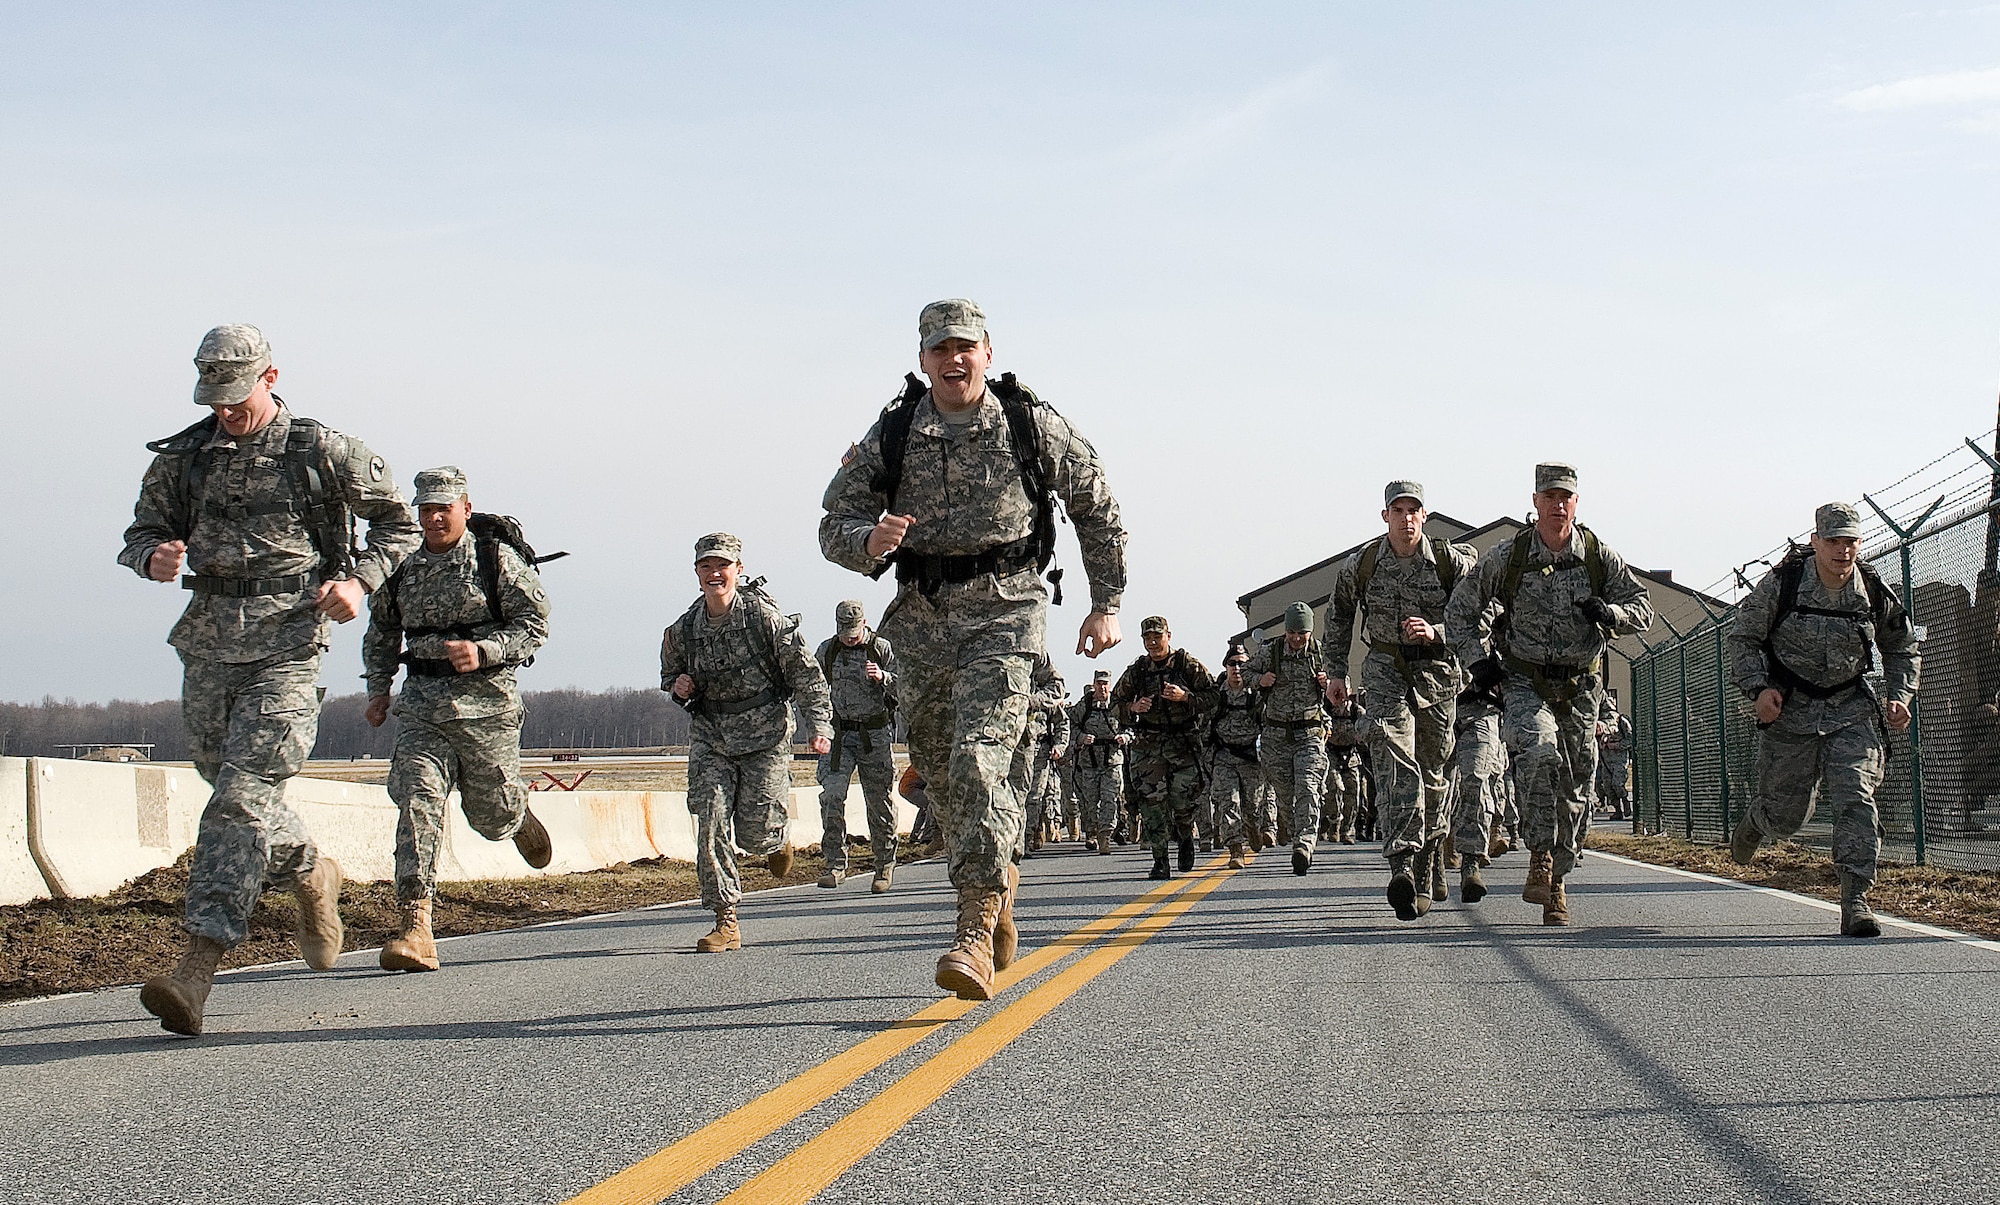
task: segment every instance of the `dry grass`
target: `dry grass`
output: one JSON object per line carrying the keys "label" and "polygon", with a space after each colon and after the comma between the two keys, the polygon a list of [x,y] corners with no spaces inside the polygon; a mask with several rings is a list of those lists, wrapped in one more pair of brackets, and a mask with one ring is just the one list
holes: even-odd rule
{"label": "dry grass", "polygon": [[[1735,864],[1725,847],[1694,844],[1673,836],[1644,836],[1596,831],[1590,835],[1589,847],[1650,863],[1680,868],[1835,901],[1840,897],[1838,879],[1827,853],[1791,841],[1763,847],[1751,867]],[[1884,862],[1878,868],[1878,876],[1867,897],[1883,913],[1991,938],[2000,938],[2000,873],[1919,867]]]}
{"label": "dry grass", "polygon": [[[565,783],[573,783],[587,770],[589,774],[576,789],[602,791],[686,791],[687,777],[685,762],[618,762],[549,764],[538,762],[523,767],[524,778],[537,789],[554,789],[544,771]],[[302,773],[307,777],[337,781],[385,785],[390,763],[384,759],[357,761],[311,762]],[[790,768],[793,787],[810,787],[816,784],[816,761],[795,760]]]}

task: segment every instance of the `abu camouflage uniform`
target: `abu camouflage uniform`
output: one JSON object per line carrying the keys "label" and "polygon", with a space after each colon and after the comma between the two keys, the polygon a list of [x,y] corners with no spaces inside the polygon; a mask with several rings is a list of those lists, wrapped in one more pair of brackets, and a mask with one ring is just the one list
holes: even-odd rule
{"label": "abu camouflage uniform", "polygon": [[1362,800],[1363,776],[1362,758],[1364,743],[1371,738],[1371,727],[1367,710],[1351,695],[1345,708],[1329,708],[1327,743],[1328,761],[1325,809],[1336,840],[1342,843],[1351,843]]}
{"label": "abu camouflage uniform", "polygon": [[1212,777],[1207,800],[1217,841],[1229,846],[1245,842],[1248,828],[1263,832],[1262,798],[1263,778],[1257,747],[1261,725],[1261,694],[1245,675],[1241,690],[1229,689],[1226,670],[1215,678],[1216,702],[1210,725],[1210,745]]}
{"label": "abu camouflage uniform", "polygon": [[1599,738],[1599,765],[1597,777],[1597,793],[1600,802],[1609,805],[1615,815],[1624,815],[1629,809],[1628,780],[1633,747],[1634,731],[1630,720],[1618,710],[1616,702],[1607,694],[1600,712],[1600,723],[1606,726],[1606,730]]}
{"label": "abu camouflage uniform", "polygon": [[1036,658],[1031,676],[1032,694],[1014,769],[1025,806],[1024,836],[1040,834],[1051,804],[1059,800],[1059,779],[1052,756],[1057,749],[1066,749],[1069,737],[1065,682],[1047,654],[1043,653]]}
{"label": "abu camouflage uniform", "polygon": [[[849,646],[835,635],[820,644],[814,658],[825,672],[832,708],[834,736],[832,749],[820,757],[817,770],[822,827],[822,854],[828,870],[847,869],[847,803],[851,779],[858,773],[864,797],[873,863],[877,868],[893,865],[898,850],[898,823],[893,792],[895,773],[893,754],[895,695],[899,669],[892,643],[864,627],[860,643]],[[880,682],[869,679],[865,669],[872,659],[883,675]]]}
{"label": "abu camouflage uniform", "polygon": [[[1610,607],[1613,621],[1608,631],[1589,619],[1576,604],[1594,595],[1589,549],[1594,537],[1575,524],[1567,545],[1552,552],[1531,527],[1489,549],[1455,590],[1447,614],[1447,627],[1460,662],[1469,665],[1491,650],[1504,661],[1502,734],[1512,755],[1526,842],[1532,852],[1553,854],[1552,872],[1558,880],[1571,870],[1580,854],[1584,810],[1588,807],[1596,769],[1595,723],[1602,686],[1601,663],[1611,639],[1647,630],[1655,614],[1650,598],[1623,558],[1601,542],[1596,544],[1603,578],[1599,598]],[[1524,568],[1511,604],[1503,596],[1515,544],[1526,544]]]}
{"label": "abu camouflage uniform", "polygon": [[1277,809],[1288,823],[1295,850],[1310,856],[1316,848],[1322,791],[1327,768],[1325,740],[1326,724],[1319,681],[1320,655],[1309,638],[1301,650],[1289,650],[1285,636],[1279,634],[1252,651],[1245,675],[1259,684],[1264,673],[1276,673],[1276,682],[1263,689],[1264,706],[1259,748],[1263,773],[1275,792]]}
{"label": "abu camouflage uniform", "polygon": [[[683,704],[691,716],[687,804],[697,823],[697,875],[705,907],[712,911],[735,906],[742,896],[739,859],[773,853],[786,844],[795,703],[814,737],[832,738],[832,709],[826,681],[799,634],[797,620],[784,614],[758,586],[741,581],[729,610],[719,617],[708,617],[704,599],[698,598],[686,614],[664,630],[661,652],[661,688],[669,694],[681,673],[694,679],[694,695]],[[692,648],[683,635],[692,628]]]}
{"label": "abu camouflage uniform", "polygon": [[1125,751],[1120,739],[1128,734],[1117,707],[1108,700],[1100,705],[1094,692],[1089,690],[1067,709],[1072,743],[1068,757],[1073,792],[1085,832],[1094,836],[1111,834],[1117,824],[1122,799]]}
{"label": "abu camouflage uniform", "polygon": [[[1461,581],[1471,572],[1478,556],[1470,546],[1425,538],[1408,558],[1396,554],[1387,535],[1347,558],[1336,575],[1322,644],[1325,669],[1330,678],[1348,678],[1350,647],[1359,610],[1366,653],[1359,681],[1369,701],[1374,768],[1378,786],[1378,816],[1384,855],[1393,859],[1443,839],[1448,826],[1445,774],[1452,746],[1452,725],[1461,671],[1450,649],[1445,618],[1450,592],[1446,584]],[[1402,621],[1417,616],[1442,629],[1438,642],[1413,644],[1402,640]],[[1364,587],[1359,580],[1365,563],[1373,568]]]}
{"label": "abu camouflage uniform", "polygon": [[[1034,655],[1044,650],[1047,594],[1034,560],[999,555],[1035,533],[1039,508],[1023,486],[1008,419],[991,385],[965,424],[944,421],[926,390],[914,403],[895,498],[896,511],[916,518],[895,558],[899,587],[879,626],[900,651],[903,681],[899,696],[912,762],[930,785],[947,845],[950,880],[960,890],[1005,891],[1007,869],[1022,848],[1025,808],[1013,782],[1012,763],[1025,725]],[[1116,613],[1125,584],[1125,531],[1095,449],[1069,422],[1044,405],[1033,407],[1042,477],[1064,507],[1077,534],[1094,611]],[[845,458],[823,496],[820,545],[827,560],[860,573],[879,572],[890,560],[869,555],[867,540],[891,501],[875,484],[885,468],[879,420]],[[963,581],[944,580],[918,571],[929,557],[990,559]]]}
{"label": "abu camouflage uniform", "polygon": [[1455,722],[1455,746],[1452,769],[1453,798],[1452,835],[1461,857],[1487,850],[1494,826],[1505,824],[1507,753],[1501,734],[1501,706],[1495,695],[1468,691],[1460,694]]}
{"label": "abu camouflage uniform", "polygon": [[[285,800],[285,782],[300,770],[316,739],[320,658],[328,644],[330,622],[316,607],[321,581],[346,575],[373,591],[420,540],[420,531],[383,461],[357,439],[320,427],[318,467],[330,496],[367,523],[366,547],[353,548],[347,568],[327,564],[285,463],[295,417],[281,402],[268,425],[238,440],[216,425],[205,437],[191,427],[184,450],[162,451],[148,467],[118,561],[145,578],[154,548],[173,539],[185,539],[190,602],[168,638],[184,662],[183,713],[196,769],[214,788],[199,824],[186,901],[187,931],[231,948],[246,938],[248,917],[265,886],[288,888],[313,868],[318,854],[300,816]],[[201,460],[198,492],[188,473]]]}
{"label": "abu camouflage uniform", "polygon": [[[1921,668],[1919,644],[1908,613],[1892,588],[1882,583],[1883,598],[1874,599],[1859,567],[1840,590],[1827,589],[1809,558],[1800,567],[1795,608],[1779,617],[1779,572],[1773,571],[1740,603],[1730,636],[1734,684],[1752,701],[1766,689],[1780,689],[1786,696],[1780,717],[1760,731],[1756,789],[1746,819],[1767,839],[1791,838],[1813,814],[1816,800],[1832,812],[1834,866],[1868,883],[1874,878],[1880,849],[1880,825],[1874,793],[1883,777],[1888,748],[1882,709],[1890,702],[1913,705]],[[1880,649],[1882,677],[1879,696],[1866,677],[1875,663],[1870,649]]]}
{"label": "abu camouflage uniform", "polygon": [[[1113,687],[1111,699],[1134,738],[1129,754],[1129,770],[1134,793],[1139,799],[1145,837],[1156,856],[1165,856],[1170,838],[1191,841],[1194,817],[1206,784],[1203,766],[1205,728],[1217,698],[1214,676],[1186,650],[1175,649],[1159,662],[1143,654],[1131,664]],[[1183,688],[1189,697],[1176,703],[1159,696],[1168,682]],[[1133,712],[1131,704],[1138,699],[1153,700],[1146,712]]]}
{"label": "abu camouflage uniform", "polygon": [[[527,813],[528,792],[520,776],[519,751],[524,711],[514,674],[547,640],[550,608],[535,569],[505,542],[496,542],[500,619],[494,619],[476,556],[477,538],[469,531],[449,550],[434,553],[422,544],[401,564],[388,586],[371,596],[369,625],[363,640],[362,657],[369,698],[388,696],[400,664],[409,671],[393,710],[398,722],[387,786],[400,811],[395,838],[395,889],[399,901],[426,899],[435,894],[437,851],[444,835],[448,797],[455,788],[469,826],[491,841],[513,837]],[[446,658],[447,640],[472,640],[480,652],[480,668],[459,674]]]}

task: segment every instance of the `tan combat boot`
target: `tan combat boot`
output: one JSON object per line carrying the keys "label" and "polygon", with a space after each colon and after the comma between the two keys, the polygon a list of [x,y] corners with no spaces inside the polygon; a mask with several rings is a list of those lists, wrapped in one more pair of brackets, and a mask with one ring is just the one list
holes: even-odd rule
{"label": "tan combat boot", "polygon": [[1753,822],[1747,811],[1736,823],[1731,835],[1730,852],[1732,860],[1741,865],[1751,865],[1763,839],[1762,830]]}
{"label": "tan combat boot", "polygon": [[1552,878],[1552,853],[1531,853],[1530,869],[1522,893],[1523,901],[1531,903],[1546,903]]}
{"label": "tan combat boot", "polygon": [[1013,911],[1019,889],[1020,871],[1018,865],[1009,865],[1006,874],[1007,885],[995,922],[992,941],[992,961],[995,972],[1005,970],[1014,961],[1018,948],[1018,933],[1013,917]]}
{"label": "tan combat boot", "polygon": [[990,1000],[993,996],[993,931],[1001,905],[1002,893],[962,887],[958,893],[957,936],[951,948],[938,960],[934,980],[937,986],[952,992],[960,999],[978,1001]]}
{"label": "tan combat boot", "polygon": [[891,887],[895,863],[891,860],[881,862],[874,870],[871,883],[871,893],[878,894],[886,893]]}
{"label": "tan combat boot", "polygon": [[1444,870],[1456,870],[1461,868],[1461,859],[1455,844],[1455,839],[1453,835],[1446,835],[1443,844]]}
{"label": "tan combat boot", "polygon": [[526,863],[533,868],[540,869],[548,867],[552,860],[552,844],[547,830],[531,811],[524,809],[523,822],[512,837],[513,842]]}
{"label": "tan combat boot", "polygon": [[311,872],[298,876],[294,888],[299,914],[296,938],[301,955],[312,969],[323,971],[331,969],[335,964],[344,944],[344,928],[338,910],[339,891],[344,880],[341,869],[334,859],[322,854],[316,860]]}
{"label": "tan combat boot", "polygon": [[788,840],[778,849],[766,856],[766,867],[773,876],[781,879],[787,877],[792,869],[794,858],[794,849]]}
{"label": "tan combat boot", "polygon": [[696,952],[709,953],[740,950],[741,944],[736,907],[732,905],[722,905],[715,910],[716,922],[712,930],[697,941]]}
{"label": "tan combat boot", "polygon": [[202,1034],[204,1009],[224,947],[212,939],[190,935],[188,945],[176,966],[168,974],[150,979],[141,987],[140,1002],[146,1010],[160,1019],[161,1027],[170,1032],[192,1036]]}
{"label": "tan combat boot", "polygon": [[845,869],[829,868],[817,879],[817,885],[821,888],[831,889],[839,887],[846,877]]}
{"label": "tan combat boot", "polygon": [[1448,883],[1445,871],[1445,860],[1441,843],[1432,842],[1430,857],[1430,893],[1435,902],[1442,903],[1448,899]]}
{"label": "tan combat boot", "polygon": [[379,964],[384,970],[413,972],[436,971],[440,966],[432,929],[432,899],[400,901],[401,929],[382,946],[379,956]]}
{"label": "tan combat boot", "polygon": [[1505,834],[1497,828],[1492,833],[1488,842],[1487,853],[1489,860],[1500,857],[1511,850],[1511,846],[1508,842]]}
{"label": "tan combat boot", "polygon": [[1841,890],[1841,934],[1848,937],[1875,938],[1881,935],[1880,925],[1864,895],[1871,885],[1871,880],[1861,878],[1847,871],[1839,871]]}
{"label": "tan combat boot", "polygon": [[1244,869],[1246,864],[1244,843],[1240,841],[1230,842],[1228,847],[1229,855],[1228,868],[1234,870]]}
{"label": "tan combat boot", "polygon": [[1571,923],[1566,894],[1562,880],[1552,878],[1548,884],[1542,923],[1546,926],[1567,926]]}

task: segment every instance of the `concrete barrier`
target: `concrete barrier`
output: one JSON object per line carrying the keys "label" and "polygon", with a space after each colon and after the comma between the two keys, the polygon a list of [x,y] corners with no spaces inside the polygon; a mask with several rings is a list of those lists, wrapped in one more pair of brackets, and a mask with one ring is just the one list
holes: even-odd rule
{"label": "concrete barrier", "polygon": [[47,885],[29,847],[27,824],[27,786],[28,760],[23,758],[0,758],[0,905],[17,905],[50,896]]}
{"label": "concrete barrier", "polygon": [[45,758],[29,758],[27,770],[27,834],[29,847],[52,896],[78,898],[107,893],[147,872],[170,864],[193,843],[195,824],[209,791],[194,770]]}
{"label": "concrete barrier", "polygon": [[299,812],[316,846],[338,862],[345,877],[356,880],[387,880],[393,877],[394,841],[398,810],[383,786],[294,777],[287,782],[286,800]]}

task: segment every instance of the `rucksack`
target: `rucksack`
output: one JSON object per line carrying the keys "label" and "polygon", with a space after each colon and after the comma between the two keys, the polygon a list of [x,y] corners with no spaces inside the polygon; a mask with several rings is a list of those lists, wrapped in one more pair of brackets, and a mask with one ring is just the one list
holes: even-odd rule
{"label": "rucksack", "polygon": [[[768,626],[760,616],[748,626],[756,635],[757,655],[770,685],[750,699],[731,706],[745,710],[771,702],[790,699],[795,693],[777,658],[775,644]],[[692,654],[698,624],[705,622],[705,600],[697,599],[679,620],[681,647],[688,660],[689,673],[693,668]],[[766,579],[759,577],[751,580],[739,582],[738,590],[775,607],[775,602],[762,588]],[[784,616],[795,628],[803,619],[798,615]]]}
{"label": "rucksack", "polygon": [[[831,683],[833,661],[843,647],[837,636],[827,642],[819,659],[823,676]],[[880,665],[884,660],[879,635],[869,628],[865,645],[866,653],[866,659]],[[896,701],[893,692],[884,691],[885,703],[893,710]]]}
{"label": "rucksack", "polygon": [[[1530,541],[1536,537],[1534,529],[1530,527],[1513,537],[1506,570],[1497,596],[1505,608],[1493,624],[1492,635],[1497,644],[1510,622],[1521,581],[1525,573],[1531,548]],[[1584,541],[1584,560],[1592,595],[1600,597],[1607,578],[1607,572],[1599,540],[1589,528],[1575,524]]]}
{"label": "rucksack", "polygon": [[1871,622],[1878,635],[1887,623],[1889,601],[1894,595],[1878,573],[1865,561],[1857,560],[1856,566],[1868,594],[1869,608],[1865,613],[1799,605],[1797,601],[1805,570],[1814,558],[1811,547],[1793,544],[1773,570],[1778,582],[1778,599],[1762,646],[1771,675],[1789,688],[1801,690],[1812,697],[1830,697],[1860,683],[1877,668],[1875,641],[1865,632],[1861,633],[1867,661],[1861,673],[1840,684],[1823,687],[1810,683],[1783,665],[1776,652],[1774,640],[1779,626],[1788,615],[1797,614]]}
{"label": "rucksack", "polygon": [[[352,571],[353,515],[338,487],[336,471],[327,453],[324,427],[317,421],[294,414],[291,419],[283,457],[291,498],[283,504],[266,504],[242,510],[244,516],[285,513],[299,515],[322,564],[322,577],[335,579]],[[213,412],[175,435],[147,443],[146,448],[158,455],[188,456],[189,460],[180,478],[177,514],[172,516],[174,536],[186,542],[192,535],[197,521],[195,509],[211,458],[203,453],[219,425]]]}
{"label": "rucksack", "polygon": [[[490,623],[504,622],[500,591],[499,544],[506,543],[531,567],[570,555],[565,551],[539,556],[525,538],[519,521],[511,516],[474,512],[468,519],[467,532],[474,540],[475,561]],[[467,640],[476,637],[478,624],[464,623],[437,627],[403,627],[405,637],[445,636],[451,639]],[[381,589],[391,604],[395,604],[402,576],[409,563],[406,558],[384,582]],[[535,662],[531,655],[519,665],[523,669]]]}
{"label": "rucksack", "polygon": [[[1429,541],[1433,549],[1434,565],[1439,581],[1448,600],[1458,580],[1458,572],[1455,558],[1451,554],[1451,541],[1444,537],[1431,537]],[[1377,567],[1381,543],[1379,539],[1370,543],[1362,552],[1355,576],[1355,600],[1357,608],[1365,609],[1366,592]]]}
{"label": "rucksack", "polygon": [[[1027,387],[1019,383],[1012,372],[1006,372],[996,381],[986,381],[987,388],[999,401],[1009,427],[1013,454],[1026,496],[1037,509],[1034,529],[1029,539],[1038,574],[1047,570],[1056,552],[1056,499],[1043,471],[1044,450],[1033,411],[1038,407],[1048,407]],[[882,469],[871,482],[871,488],[886,498],[886,512],[894,514],[909,432],[916,408],[930,388],[914,373],[906,374],[904,390],[883,411],[879,420]],[[1047,574],[1053,589],[1051,604],[1062,605],[1060,567]],[[897,558],[893,551],[870,576],[878,579]]]}

